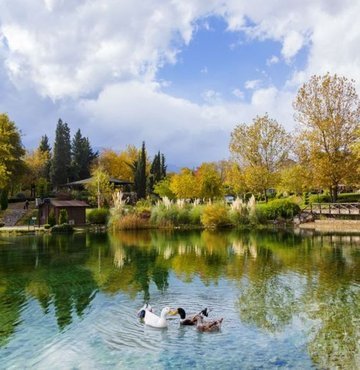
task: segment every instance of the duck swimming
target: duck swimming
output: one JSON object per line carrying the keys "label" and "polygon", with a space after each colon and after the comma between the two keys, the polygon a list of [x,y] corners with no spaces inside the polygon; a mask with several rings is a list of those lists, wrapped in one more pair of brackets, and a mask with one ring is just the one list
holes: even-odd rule
{"label": "duck swimming", "polygon": [[197,319],[197,322],[196,327],[198,331],[203,332],[211,332],[218,331],[221,329],[221,325],[223,320],[223,318],[221,318],[217,320],[207,321],[203,321],[202,317],[200,315]]}
{"label": "duck swimming", "polygon": [[174,315],[179,314],[181,319],[180,324],[183,325],[195,325],[197,322],[198,317],[202,317],[201,318],[205,316],[208,317],[210,310],[207,308],[204,309],[197,314],[195,315],[186,317],[186,313],[184,309],[182,308],[176,308],[178,309],[170,313],[170,315]]}
{"label": "duck swimming", "polygon": [[143,307],[139,310],[137,314],[139,318],[140,317],[144,317],[144,313],[143,315],[142,311],[147,311],[145,310],[152,312],[153,312],[153,308],[152,307],[149,303],[145,303]]}
{"label": "duck swimming", "polygon": [[166,307],[162,309],[160,316],[158,316],[152,312],[147,309],[143,309],[139,311],[139,317],[144,320],[144,323],[149,326],[157,328],[166,328],[167,326],[166,316],[172,312],[175,311],[168,308],[170,307]]}

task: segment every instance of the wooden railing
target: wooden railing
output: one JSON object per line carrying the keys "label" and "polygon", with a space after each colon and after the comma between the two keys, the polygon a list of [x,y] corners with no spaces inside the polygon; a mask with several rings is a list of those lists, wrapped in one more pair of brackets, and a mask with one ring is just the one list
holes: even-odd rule
{"label": "wooden railing", "polygon": [[360,203],[312,203],[306,207],[303,211],[321,215],[360,215]]}

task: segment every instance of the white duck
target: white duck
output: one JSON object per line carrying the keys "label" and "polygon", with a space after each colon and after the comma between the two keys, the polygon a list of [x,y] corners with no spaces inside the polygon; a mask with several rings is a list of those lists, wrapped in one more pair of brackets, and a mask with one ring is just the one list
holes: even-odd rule
{"label": "white duck", "polygon": [[140,317],[144,317],[144,313],[143,315],[142,311],[148,311],[153,312],[153,308],[152,307],[149,303],[145,303],[143,307],[137,312],[137,316]]}
{"label": "white duck", "polygon": [[145,324],[156,328],[166,328],[167,326],[166,316],[169,314],[173,314],[174,310],[172,310],[168,307],[164,307],[161,312],[160,317],[155,314],[147,309],[144,309],[140,311],[139,316],[143,319]]}

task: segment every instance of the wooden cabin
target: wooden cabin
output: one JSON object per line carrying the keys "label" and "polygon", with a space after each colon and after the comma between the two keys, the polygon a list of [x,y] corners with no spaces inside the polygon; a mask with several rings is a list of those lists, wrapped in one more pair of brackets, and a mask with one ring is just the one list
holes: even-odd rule
{"label": "wooden cabin", "polygon": [[59,199],[46,198],[42,202],[38,204],[39,216],[38,215],[39,225],[47,224],[49,215],[52,210],[54,211],[55,219],[58,224],[60,212],[62,209],[66,209],[68,216],[69,224],[74,225],[82,225],[86,224],[86,208],[90,206],[86,202],[78,200],[63,200]]}

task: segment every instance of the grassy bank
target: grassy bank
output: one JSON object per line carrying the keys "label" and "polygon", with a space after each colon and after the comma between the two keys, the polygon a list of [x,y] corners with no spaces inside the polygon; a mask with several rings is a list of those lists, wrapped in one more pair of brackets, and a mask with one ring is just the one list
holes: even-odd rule
{"label": "grassy bank", "polygon": [[228,228],[240,228],[259,227],[275,223],[279,224],[283,224],[290,221],[294,216],[300,212],[300,208],[298,204],[287,199],[277,199],[265,204],[256,204],[253,196],[247,203],[238,198],[231,204],[229,205],[222,201],[202,204],[198,200],[193,202],[187,202],[183,200],[177,200],[175,203],[166,198],[154,204],[148,201],[140,201],[134,206],[128,206],[120,201],[117,205],[109,211],[108,223],[109,227],[114,230],[131,230],[153,228],[165,229],[180,228],[188,229],[191,228],[205,228],[209,229]]}

